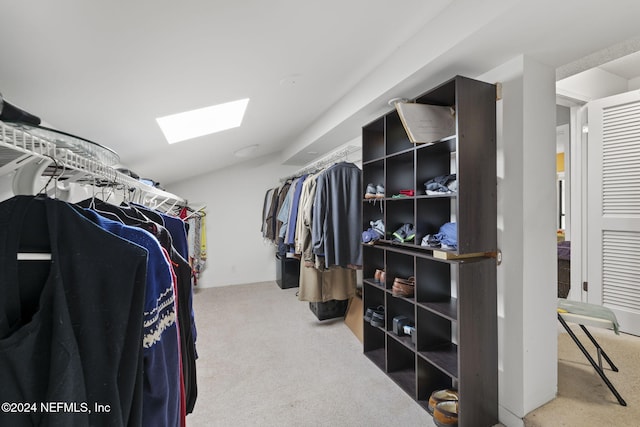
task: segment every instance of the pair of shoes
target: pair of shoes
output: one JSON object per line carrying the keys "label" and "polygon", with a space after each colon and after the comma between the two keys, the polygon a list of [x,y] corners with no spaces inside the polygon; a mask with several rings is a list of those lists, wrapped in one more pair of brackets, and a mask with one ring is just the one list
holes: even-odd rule
{"label": "pair of shoes", "polygon": [[392,295],[396,297],[404,297],[406,298],[413,297],[414,293],[415,283],[415,278],[416,277],[412,276],[407,279],[396,277],[393,284],[392,289]]}
{"label": "pair of shoes", "polygon": [[384,306],[380,305],[375,308],[367,308],[364,316],[364,320],[369,323],[373,326],[381,328],[384,328],[385,324]]}
{"label": "pair of shoes", "polygon": [[383,285],[386,283],[386,274],[384,270],[376,269],[374,276],[374,282],[378,284]]}
{"label": "pair of shoes", "polygon": [[457,389],[443,389],[434,391],[430,396],[428,403],[427,411],[432,415],[434,414],[434,411],[437,405],[442,402],[452,401],[457,402],[459,399],[459,395]]}
{"label": "pair of shoes", "polygon": [[376,312],[384,314],[384,306],[380,305],[375,308],[370,308],[372,307],[367,308],[364,316],[364,320],[369,323],[371,322],[373,314]]}
{"label": "pair of shoes", "polygon": [[382,219],[380,219],[375,221],[371,221],[370,224],[373,230],[377,233],[378,233],[380,238],[384,238],[385,234],[385,225]]}
{"label": "pair of shoes", "polygon": [[385,190],[384,186],[380,184],[376,185],[369,183],[367,186],[365,194],[365,199],[381,199],[385,197]]}
{"label": "pair of shoes", "polygon": [[397,230],[393,233],[393,237],[392,241],[397,242],[403,243],[411,241],[415,238],[415,230],[413,224],[404,224]]}
{"label": "pair of shoes", "polygon": [[373,245],[378,240],[385,236],[385,228],[383,220],[370,221],[371,227],[362,233],[362,242],[366,244]]}
{"label": "pair of shoes", "polygon": [[433,415],[433,420],[436,426],[441,427],[458,427],[458,401],[445,401],[437,404],[435,407]]}

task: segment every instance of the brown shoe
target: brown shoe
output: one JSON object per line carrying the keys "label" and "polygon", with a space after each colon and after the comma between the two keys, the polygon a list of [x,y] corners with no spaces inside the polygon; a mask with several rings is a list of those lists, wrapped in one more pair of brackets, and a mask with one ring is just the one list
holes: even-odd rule
{"label": "brown shoe", "polygon": [[459,396],[458,391],[454,389],[435,390],[430,396],[428,403],[428,409],[429,414],[433,415],[436,405],[441,402],[448,401],[459,401]]}
{"label": "brown shoe", "polygon": [[381,284],[381,276],[384,270],[376,269],[374,276],[374,282],[379,284],[380,282]]}
{"label": "brown shoe", "polygon": [[433,419],[436,426],[441,427],[458,427],[458,401],[445,401],[437,404],[434,410]]}
{"label": "brown shoe", "polygon": [[415,277],[412,276],[407,279],[396,277],[393,284],[392,289],[392,295],[398,297],[406,297],[404,298],[412,297],[414,294],[415,281]]}

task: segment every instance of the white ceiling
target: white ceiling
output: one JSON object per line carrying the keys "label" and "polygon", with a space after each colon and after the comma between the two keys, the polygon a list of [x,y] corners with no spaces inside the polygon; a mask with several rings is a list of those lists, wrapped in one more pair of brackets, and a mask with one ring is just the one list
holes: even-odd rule
{"label": "white ceiling", "polygon": [[636,53],[628,55],[622,57],[598,66],[602,69],[625,79],[629,80],[640,77],[640,52],[636,52]]}
{"label": "white ceiling", "polygon": [[[301,165],[359,135],[361,126],[388,109],[387,99],[398,96],[411,97],[455,74],[475,76],[522,53],[554,68],[639,34],[636,17],[640,15],[640,1],[620,0],[616,9],[605,8],[599,0],[534,1],[494,0],[405,0],[393,3],[387,0],[326,0],[322,2],[240,0],[233,2],[194,0],[182,2],[155,0],[93,2],[70,0],[37,3],[0,0],[0,90],[6,99],[41,117],[46,124],[107,146],[118,152],[124,164],[139,174],[167,184],[246,160],[232,155],[236,149],[259,143],[255,156],[279,153],[284,163]],[[154,118],[247,97],[251,98],[242,127],[172,145],[167,144]]]}

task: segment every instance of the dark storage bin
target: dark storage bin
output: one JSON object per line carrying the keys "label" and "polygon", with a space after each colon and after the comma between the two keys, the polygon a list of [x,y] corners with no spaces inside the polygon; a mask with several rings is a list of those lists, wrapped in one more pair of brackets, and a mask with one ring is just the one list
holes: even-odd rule
{"label": "dark storage bin", "polygon": [[298,287],[299,283],[300,261],[296,258],[292,258],[276,254],[276,281],[279,287],[283,289]]}
{"label": "dark storage bin", "polygon": [[567,298],[570,290],[570,261],[559,259],[558,262],[558,298]]}
{"label": "dark storage bin", "polygon": [[571,284],[570,275],[571,266],[570,261],[570,241],[558,242],[558,298],[567,298],[569,293]]}
{"label": "dark storage bin", "polygon": [[320,320],[324,320],[341,317],[344,317],[348,306],[348,300],[331,300],[324,302],[310,302],[309,305],[311,310],[316,316]]}

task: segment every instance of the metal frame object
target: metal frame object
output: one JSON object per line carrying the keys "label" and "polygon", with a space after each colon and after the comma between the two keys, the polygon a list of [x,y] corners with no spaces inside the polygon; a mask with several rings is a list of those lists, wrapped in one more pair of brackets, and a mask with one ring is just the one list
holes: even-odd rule
{"label": "metal frame object", "polygon": [[[86,152],[82,148],[83,140],[75,137],[73,151],[65,144],[58,144],[37,134],[29,132],[27,126],[23,128],[0,121],[0,176],[14,173],[13,180],[14,194],[35,195],[42,187],[43,178],[47,178],[49,183],[53,181],[56,188],[51,190],[43,188],[47,194],[59,194],[66,191],[57,187],[59,182],[64,186],[73,183],[95,187],[128,190],[131,194],[130,200],[154,208],[171,209],[177,205],[186,206],[187,201],[175,195],[146,184],[120,172],[100,159],[104,158],[109,160],[118,155],[110,150],[103,156],[98,152],[101,147],[87,141]],[[59,138],[65,138],[64,133]]]}
{"label": "metal frame object", "polygon": [[602,357],[606,360],[612,371],[617,372],[619,371],[609,357],[583,324],[578,324],[596,348],[598,359],[598,364],[589,353],[569,326],[563,317],[561,313],[557,314],[559,321],[581,351],[616,398],[620,405],[627,406],[627,404],[614,386],[607,377],[602,366]]}

